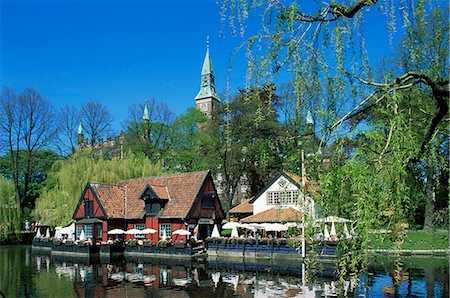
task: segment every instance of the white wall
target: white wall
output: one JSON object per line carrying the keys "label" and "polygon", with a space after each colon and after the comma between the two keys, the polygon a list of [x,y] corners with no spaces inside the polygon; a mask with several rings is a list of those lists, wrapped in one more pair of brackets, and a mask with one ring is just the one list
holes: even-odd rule
{"label": "white wall", "polygon": [[[275,181],[266,191],[257,198],[256,199],[253,204],[253,213],[256,214],[264,211],[271,208],[276,207],[292,207],[298,210],[300,210],[300,204],[285,204],[267,205],[266,194],[269,191],[295,190],[298,190],[298,187],[291,183],[287,178],[283,175]],[[279,185],[279,181],[282,179],[286,181],[286,183],[283,187]]]}

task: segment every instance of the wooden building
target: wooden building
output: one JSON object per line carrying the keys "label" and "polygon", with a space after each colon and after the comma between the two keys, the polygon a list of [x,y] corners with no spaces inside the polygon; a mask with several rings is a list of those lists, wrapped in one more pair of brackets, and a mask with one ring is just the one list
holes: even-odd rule
{"label": "wooden building", "polygon": [[211,234],[214,224],[221,223],[224,218],[224,214],[210,171],[197,172],[124,180],[113,184],[93,183],[89,182],[84,189],[72,217],[76,222],[76,234],[77,240],[83,229],[87,239],[91,238],[94,242],[107,241],[110,236],[107,232],[116,228],[127,230],[134,228],[141,230],[148,228],[156,229],[157,233],[151,234],[126,235],[126,240],[133,238],[150,240],[155,243],[162,237],[165,229],[166,236],[174,241],[180,240],[187,241],[186,236],[172,235],[173,231],[180,229],[190,230],[191,234],[198,224],[197,239],[204,239]]}

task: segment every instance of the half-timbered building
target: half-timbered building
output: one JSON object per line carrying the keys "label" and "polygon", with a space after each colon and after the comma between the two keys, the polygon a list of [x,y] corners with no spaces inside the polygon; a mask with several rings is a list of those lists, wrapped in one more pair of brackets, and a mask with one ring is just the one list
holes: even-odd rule
{"label": "half-timbered building", "polygon": [[124,230],[135,229],[141,230],[149,228],[154,229],[158,233],[148,234],[126,235],[126,241],[133,237],[139,239],[146,239],[156,243],[164,234],[173,241],[181,240],[186,241],[186,236],[172,234],[174,230],[183,229],[192,232],[197,225],[197,238],[202,239],[209,236],[215,224],[221,223],[224,218],[224,214],[210,171],[195,172],[125,180],[112,184],[97,183],[89,182],[82,193],[73,215],[76,225],[76,234],[77,240],[84,229],[86,238],[91,238],[94,242],[107,241],[109,236],[107,232],[116,228]]}

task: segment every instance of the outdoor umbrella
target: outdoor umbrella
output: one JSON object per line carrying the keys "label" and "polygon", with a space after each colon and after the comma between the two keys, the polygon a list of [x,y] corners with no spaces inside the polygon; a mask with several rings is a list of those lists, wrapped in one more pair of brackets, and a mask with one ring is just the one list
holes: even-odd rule
{"label": "outdoor umbrella", "polygon": [[191,232],[188,231],[183,229],[179,229],[172,232],[174,233],[171,234],[184,236],[191,235]]}
{"label": "outdoor umbrella", "polygon": [[331,237],[338,235],[336,233],[335,223],[333,222],[332,222],[330,234],[330,238]]}
{"label": "outdoor umbrella", "polygon": [[41,238],[42,237],[40,232],[40,228],[38,226],[37,231],[35,238]]}
{"label": "outdoor umbrella", "polygon": [[142,230],[141,233],[144,234],[153,234],[157,232],[157,230],[150,228],[149,228]]}
{"label": "outdoor umbrella", "polygon": [[130,235],[142,234],[142,230],[134,229],[135,228],[128,230],[124,233]]}
{"label": "outdoor umbrella", "polygon": [[325,223],[324,236],[324,240],[328,241],[330,238],[330,236],[327,225]]}
{"label": "outdoor umbrella", "polygon": [[79,240],[82,241],[86,240],[86,238],[84,230],[82,230],[79,237]]}
{"label": "outdoor umbrella", "polygon": [[240,223],[236,222],[229,222],[225,224],[222,227],[222,229],[233,229],[235,227],[240,227],[241,225]]}
{"label": "outdoor umbrella", "polygon": [[120,229],[115,229],[108,231],[107,234],[112,235],[122,235],[126,233],[124,230]]}
{"label": "outdoor umbrella", "polygon": [[349,233],[348,228],[346,223],[344,223],[344,233],[347,239],[351,238],[351,234]]}
{"label": "outdoor umbrella", "polygon": [[213,231],[212,232],[211,237],[215,238],[219,238],[220,236],[220,235],[217,225],[214,225]]}
{"label": "outdoor umbrella", "polygon": [[50,230],[51,229],[47,228],[45,238],[50,238]]}
{"label": "outdoor umbrella", "polygon": [[237,226],[234,226],[232,229],[231,237],[233,237],[238,238],[239,236],[237,228]]}

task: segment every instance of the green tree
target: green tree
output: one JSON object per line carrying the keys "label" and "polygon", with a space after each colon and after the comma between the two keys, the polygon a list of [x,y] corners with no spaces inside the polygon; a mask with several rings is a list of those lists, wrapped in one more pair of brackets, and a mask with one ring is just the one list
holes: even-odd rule
{"label": "green tree", "polygon": [[[125,143],[125,147],[132,150],[136,154],[142,153],[150,159],[156,162],[162,160],[164,161],[171,145],[172,137],[172,126],[174,115],[170,109],[165,103],[156,101],[155,99],[151,99],[149,103],[129,106],[128,114],[128,118],[126,122]],[[146,114],[144,117],[143,115],[146,109]]]}
{"label": "green tree", "polygon": [[15,232],[20,231],[21,227],[21,221],[20,202],[17,195],[15,191],[14,183],[10,180],[5,180],[1,174],[0,177],[0,241],[7,240],[12,240],[21,236]]}
{"label": "green tree", "polygon": [[101,157],[97,159],[89,157],[89,154],[82,154],[74,155],[66,160],[59,161],[55,163],[49,175],[46,187],[36,202],[35,216],[42,221],[51,225],[65,225],[69,223],[74,210],[81,194],[85,186],[88,181],[95,182],[113,183],[123,179],[144,177],[160,175],[162,172],[160,164],[151,162],[149,159],[143,156],[133,155],[130,151],[125,158],[106,160]]}
{"label": "green tree", "polygon": [[168,158],[165,167],[175,171],[188,172],[209,169],[210,165],[207,156],[212,153],[207,151],[208,145],[211,141],[209,133],[205,128],[207,127],[209,119],[201,112],[195,108],[189,108],[186,113],[181,115],[174,120],[172,127],[172,140]]}
{"label": "green tree", "polygon": [[3,153],[7,153],[10,160],[4,171],[8,174],[14,183],[17,194],[20,200],[21,213],[25,213],[26,208],[33,208],[34,204],[35,194],[33,189],[35,174],[34,170],[37,163],[39,152],[49,147],[55,136],[57,131],[57,127],[53,115],[53,108],[49,101],[40,94],[37,90],[30,88],[26,89],[17,96],[11,88],[4,88],[0,94],[0,144],[5,145],[1,147],[7,149]]}
{"label": "green tree", "polygon": [[280,130],[276,108],[279,99],[275,94],[275,86],[267,85],[260,89],[241,90],[230,103],[225,104],[213,114],[212,126],[207,129],[213,137],[212,147],[208,149],[211,161],[211,168],[220,173],[221,178],[219,182],[224,194],[227,208],[232,207],[236,189],[241,181],[245,181],[249,188],[249,196],[255,195],[273,175],[280,171],[282,166],[280,150],[277,145],[279,140]]}

